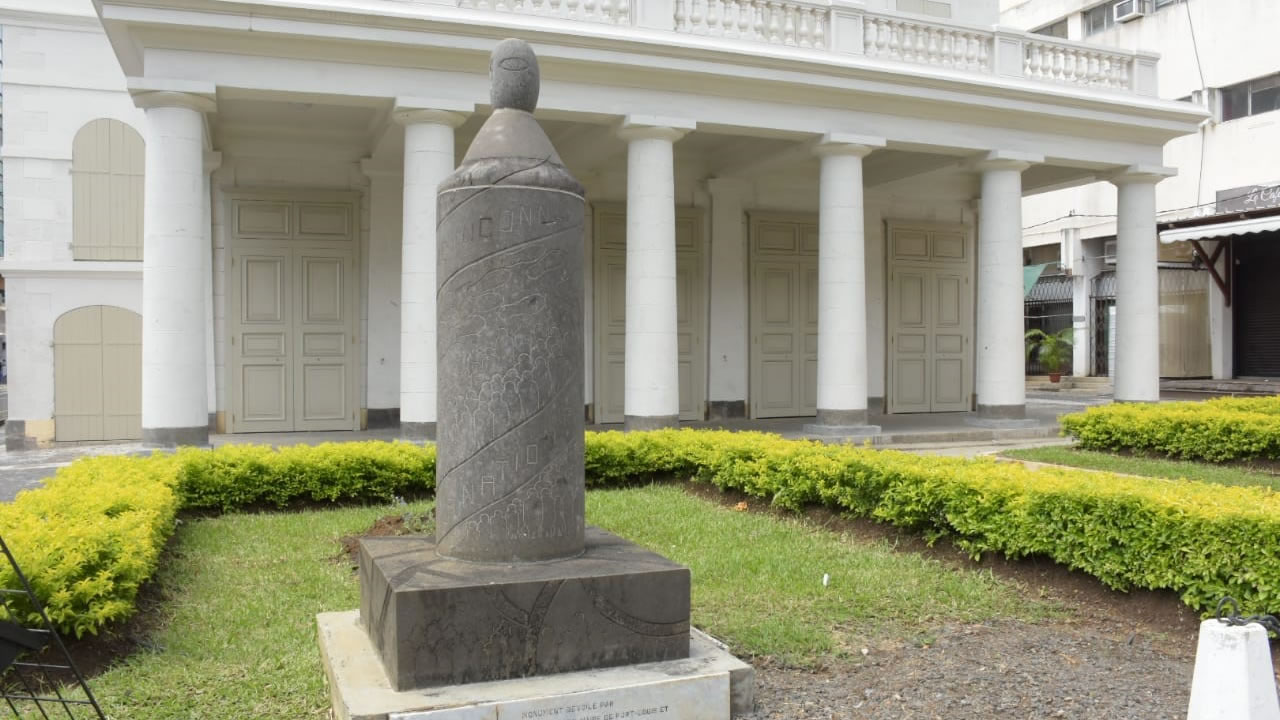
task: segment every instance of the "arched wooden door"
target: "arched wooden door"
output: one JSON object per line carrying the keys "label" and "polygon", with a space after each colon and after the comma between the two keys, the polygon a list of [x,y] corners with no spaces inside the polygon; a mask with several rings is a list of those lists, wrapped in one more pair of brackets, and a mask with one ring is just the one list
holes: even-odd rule
{"label": "arched wooden door", "polygon": [[136,313],[114,306],[89,306],[66,312],[54,324],[55,402],[55,440],[60,441],[94,441],[139,439],[141,435],[140,420],[141,392],[141,317]]}

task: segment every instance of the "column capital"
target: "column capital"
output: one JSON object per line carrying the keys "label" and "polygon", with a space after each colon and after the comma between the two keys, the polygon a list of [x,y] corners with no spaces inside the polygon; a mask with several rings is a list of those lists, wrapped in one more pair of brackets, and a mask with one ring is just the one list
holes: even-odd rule
{"label": "column capital", "polygon": [[1177,174],[1177,170],[1173,168],[1153,165],[1133,165],[1114,173],[1107,179],[1115,185],[1138,184],[1156,184]]}
{"label": "column capital", "polygon": [[864,157],[878,149],[886,147],[886,140],[880,137],[859,135],[846,133],[826,133],[818,140],[813,149],[815,155],[822,156],[845,155],[860,157]]}
{"label": "column capital", "polygon": [[461,125],[474,110],[474,103],[456,99],[436,98],[396,97],[394,103],[391,117],[400,125],[427,124],[437,124],[455,128]]}
{"label": "column capital", "polygon": [[978,171],[999,171],[1004,170],[1021,172],[1033,165],[1045,162],[1044,156],[1032,153],[996,150],[974,160],[971,166]]}
{"label": "column capital", "polygon": [[221,168],[223,160],[222,153],[218,151],[205,151],[203,158],[203,170],[205,174],[210,174]]}
{"label": "column capital", "polygon": [[643,115],[626,115],[617,130],[619,137],[627,141],[646,139],[664,139],[674,142],[696,128],[696,121],[686,118],[667,117]]}
{"label": "column capital", "polygon": [[184,107],[203,113],[215,112],[216,108],[216,85],[207,82],[144,77],[127,77],[126,86],[137,107],[144,109],[160,107]]}
{"label": "column capital", "polygon": [[191,109],[202,114],[213,113],[216,109],[216,102],[212,97],[198,94],[174,91],[131,91],[132,96],[135,106],[144,110],[149,109],[170,107]]}

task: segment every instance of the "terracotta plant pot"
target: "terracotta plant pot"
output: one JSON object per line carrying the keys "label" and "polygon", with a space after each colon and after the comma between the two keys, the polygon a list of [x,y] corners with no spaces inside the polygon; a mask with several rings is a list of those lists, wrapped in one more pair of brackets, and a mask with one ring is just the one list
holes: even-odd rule
{"label": "terracotta plant pot", "polygon": [[1060,372],[1050,372],[1049,375],[1049,379],[1051,383],[1059,383],[1061,379],[1062,375]]}

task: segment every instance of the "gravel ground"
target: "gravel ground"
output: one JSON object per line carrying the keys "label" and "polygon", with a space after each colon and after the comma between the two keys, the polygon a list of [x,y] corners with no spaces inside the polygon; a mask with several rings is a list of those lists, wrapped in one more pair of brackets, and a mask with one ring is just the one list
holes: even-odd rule
{"label": "gravel ground", "polygon": [[741,720],[832,720],[850,718],[873,720],[1017,720],[1037,718],[1088,718],[1092,720],[1156,720],[1185,718],[1192,670],[1194,644],[1184,654],[1156,646],[1139,636],[1112,638],[1103,628],[1059,623],[1032,624],[1006,622],[978,625],[944,627],[930,646],[870,649],[863,660],[812,672],[768,667],[757,668],[757,710]]}

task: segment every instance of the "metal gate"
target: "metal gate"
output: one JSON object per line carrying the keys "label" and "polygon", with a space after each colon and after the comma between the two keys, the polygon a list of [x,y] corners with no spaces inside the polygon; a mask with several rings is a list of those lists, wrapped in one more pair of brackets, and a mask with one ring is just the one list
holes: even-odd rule
{"label": "metal gate", "polygon": [[1107,271],[1094,276],[1090,290],[1090,303],[1092,311],[1090,317],[1092,342],[1092,376],[1110,376],[1112,372],[1112,360],[1114,356],[1114,339],[1112,328],[1114,322],[1115,292],[1116,284],[1114,271]]}
{"label": "metal gate", "polygon": [[[1061,275],[1043,276],[1038,280],[1024,300],[1024,332],[1037,328],[1047,334],[1054,334],[1073,326],[1072,282],[1070,277]],[[1038,357],[1027,358],[1026,367],[1026,375],[1045,375],[1049,370],[1043,366]],[[1074,375],[1071,356],[1069,354],[1065,363],[1059,368],[1064,375]]]}

